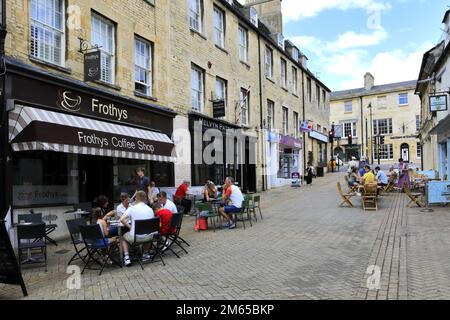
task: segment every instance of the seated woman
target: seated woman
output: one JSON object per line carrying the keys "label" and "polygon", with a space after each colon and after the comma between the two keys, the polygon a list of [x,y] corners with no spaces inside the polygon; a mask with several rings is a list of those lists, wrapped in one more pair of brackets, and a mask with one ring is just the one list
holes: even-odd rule
{"label": "seated woman", "polygon": [[218,198],[218,192],[217,188],[213,182],[211,181],[207,181],[207,182],[204,189],[204,202],[208,202],[212,200],[214,200]]}
{"label": "seated woman", "polygon": [[352,167],[351,170],[351,172],[349,174],[348,185],[351,187],[358,185],[358,169],[356,167]]}
{"label": "seated woman", "polygon": [[[102,209],[98,208],[94,208],[92,211],[91,218],[91,224],[95,224],[99,225],[103,235],[105,239],[106,245],[108,245],[116,240],[115,237],[112,237],[110,230],[106,221],[106,217],[103,217]],[[105,244],[100,238],[94,245],[100,246],[104,246]]]}
{"label": "seated woman", "polygon": [[389,182],[391,182],[395,184],[397,183],[398,175],[398,174],[395,170],[393,165],[391,165],[387,174]]}

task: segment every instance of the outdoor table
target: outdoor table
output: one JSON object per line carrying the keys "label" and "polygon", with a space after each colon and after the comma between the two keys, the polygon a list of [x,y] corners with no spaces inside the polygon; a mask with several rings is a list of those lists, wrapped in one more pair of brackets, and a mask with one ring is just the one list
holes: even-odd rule
{"label": "outdoor table", "polygon": [[80,210],[70,210],[63,213],[73,215],[76,217],[74,218],[80,218],[84,216],[88,216],[92,213],[91,212]]}

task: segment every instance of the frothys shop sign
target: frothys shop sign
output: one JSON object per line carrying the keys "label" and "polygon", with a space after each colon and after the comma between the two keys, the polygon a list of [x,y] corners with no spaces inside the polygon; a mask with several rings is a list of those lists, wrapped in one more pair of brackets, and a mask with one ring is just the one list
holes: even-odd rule
{"label": "frothys shop sign", "polygon": [[[98,99],[90,97],[88,102],[90,107],[90,113],[98,116],[104,118],[108,118],[119,121],[126,120],[128,119],[128,110],[121,106],[117,106],[113,103],[103,102]],[[68,90],[60,89],[58,95],[57,106],[66,111],[73,112],[75,113],[80,111],[83,105],[83,97],[79,94],[75,92]]]}
{"label": "frothys shop sign", "polygon": [[78,141],[79,145],[84,146],[97,147],[95,148],[122,150],[126,151],[133,152],[147,153],[154,154],[155,148],[154,142],[146,142],[145,140],[126,137],[113,136],[107,137],[104,133],[100,134],[96,133],[86,132],[86,130],[81,130],[77,132]]}

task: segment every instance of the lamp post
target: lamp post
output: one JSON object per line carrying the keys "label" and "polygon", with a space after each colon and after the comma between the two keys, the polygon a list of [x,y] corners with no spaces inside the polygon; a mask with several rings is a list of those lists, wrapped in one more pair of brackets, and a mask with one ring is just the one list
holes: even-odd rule
{"label": "lamp post", "polygon": [[371,156],[371,164],[375,163],[374,162],[373,153],[374,155],[373,148],[374,147],[373,140],[373,127],[372,110],[372,105],[373,104],[369,103],[368,108],[370,111],[370,128],[371,126],[370,135],[370,140],[371,146],[370,150]]}

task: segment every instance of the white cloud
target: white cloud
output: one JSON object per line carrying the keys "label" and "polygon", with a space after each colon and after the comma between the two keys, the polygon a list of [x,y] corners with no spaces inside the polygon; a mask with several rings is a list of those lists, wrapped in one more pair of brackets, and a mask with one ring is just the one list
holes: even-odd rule
{"label": "white cloud", "polygon": [[316,16],[323,11],[333,9],[343,10],[356,9],[362,9],[368,12],[381,11],[387,10],[391,8],[391,6],[389,2],[381,0],[299,0],[286,0],[282,2],[283,10],[283,15],[286,21],[294,20],[294,21],[305,18],[310,18]]}
{"label": "white cloud", "polygon": [[346,32],[338,36],[338,38],[334,41],[329,41],[325,42],[314,37],[306,36],[290,37],[291,40],[301,48],[306,48],[310,51],[316,54],[320,54],[324,51],[331,52],[335,52],[350,49],[372,46],[380,44],[383,40],[387,39],[388,35],[384,29],[381,28],[368,34],[362,34],[351,31]]}

